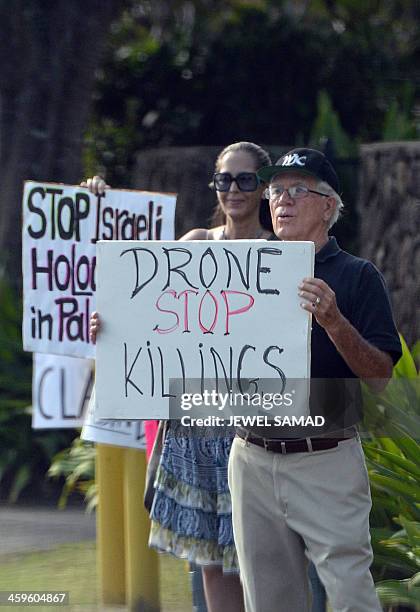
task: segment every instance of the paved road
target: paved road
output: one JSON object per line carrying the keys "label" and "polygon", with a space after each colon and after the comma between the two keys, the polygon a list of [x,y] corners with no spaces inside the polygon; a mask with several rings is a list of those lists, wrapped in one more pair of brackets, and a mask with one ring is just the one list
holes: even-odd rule
{"label": "paved road", "polygon": [[24,552],[35,550],[44,550],[56,547],[61,544],[81,541],[95,538],[95,514],[86,514],[83,509],[66,509],[61,511],[53,507],[51,509],[8,506],[1,506],[0,511],[0,554]]}

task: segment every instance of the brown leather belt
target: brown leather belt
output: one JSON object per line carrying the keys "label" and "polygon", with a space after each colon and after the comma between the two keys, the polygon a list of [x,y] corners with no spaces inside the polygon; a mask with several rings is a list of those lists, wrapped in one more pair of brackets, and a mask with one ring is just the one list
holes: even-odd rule
{"label": "brown leather belt", "polygon": [[315,438],[280,440],[271,438],[265,438],[253,435],[241,428],[237,428],[236,432],[239,437],[250,443],[261,447],[268,451],[285,454],[303,452],[310,452],[331,449],[337,447],[339,442],[350,439],[348,437],[340,438]]}

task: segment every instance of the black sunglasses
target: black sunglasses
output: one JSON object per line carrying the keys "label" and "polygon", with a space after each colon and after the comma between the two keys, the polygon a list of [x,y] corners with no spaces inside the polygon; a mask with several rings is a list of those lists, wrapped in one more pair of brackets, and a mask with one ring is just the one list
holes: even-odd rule
{"label": "black sunglasses", "polygon": [[256,190],[260,182],[256,174],[251,172],[242,172],[233,177],[230,173],[227,172],[223,173],[214,173],[213,180],[214,187],[217,191],[224,192],[228,192],[233,181],[235,181],[239,190],[247,192],[251,192]]}

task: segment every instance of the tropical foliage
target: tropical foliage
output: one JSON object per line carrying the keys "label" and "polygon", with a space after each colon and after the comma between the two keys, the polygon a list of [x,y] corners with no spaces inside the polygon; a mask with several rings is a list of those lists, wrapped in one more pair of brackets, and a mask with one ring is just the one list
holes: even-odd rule
{"label": "tropical foliage", "polygon": [[55,456],[47,474],[52,478],[65,477],[65,483],[59,501],[59,507],[64,508],[71,493],[76,492],[84,496],[88,510],[95,509],[97,502],[97,491],[95,481],[95,446],[91,443],[82,441],[80,438],[76,438],[70,447],[62,451]]}
{"label": "tropical foliage", "polygon": [[365,397],[367,417],[364,427],[371,430],[371,436],[364,441],[364,448],[367,460],[371,485],[373,505],[371,518],[374,555],[374,571],[377,582],[377,590],[383,604],[420,606],[420,444],[419,427],[420,405],[420,376],[414,357],[419,354],[420,343],[415,346],[412,355],[403,340],[403,356],[394,369],[393,378],[382,396],[374,396],[365,389]]}

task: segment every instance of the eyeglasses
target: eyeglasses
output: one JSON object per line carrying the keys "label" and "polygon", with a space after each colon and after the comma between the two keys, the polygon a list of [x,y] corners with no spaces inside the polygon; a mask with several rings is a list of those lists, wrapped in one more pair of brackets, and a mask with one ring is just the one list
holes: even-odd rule
{"label": "eyeglasses", "polygon": [[275,186],[270,186],[265,190],[264,195],[267,199],[276,199],[281,197],[284,192],[287,192],[290,198],[295,199],[301,199],[307,197],[308,193],[313,193],[325,197],[329,197],[329,195],[315,190],[310,189],[303,185],[299,185],[293,186],[286,188],[280,185]]}
{"label": "eyeglasses", "polygon": [[230,189],[232,182],[236,182],[237,186],[240,191],[251,192],[256,190],[259,184],[259,180],[256,174],[251,172],[241,172],[235,177],[226,171],[225,173],[215,173],[213,177],[213,183],[216,190],[222,192],[226,192]]}

